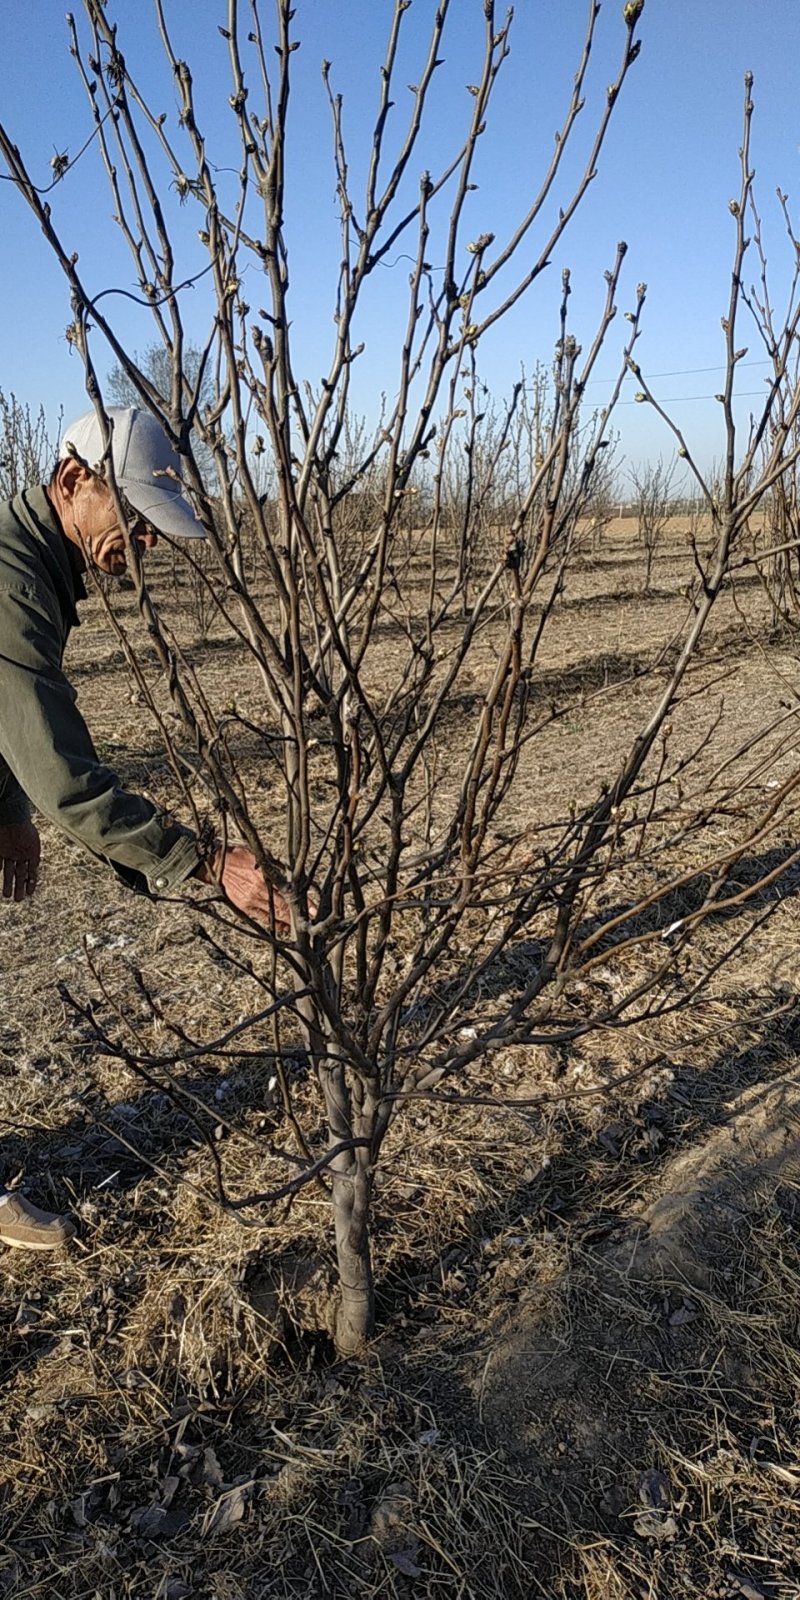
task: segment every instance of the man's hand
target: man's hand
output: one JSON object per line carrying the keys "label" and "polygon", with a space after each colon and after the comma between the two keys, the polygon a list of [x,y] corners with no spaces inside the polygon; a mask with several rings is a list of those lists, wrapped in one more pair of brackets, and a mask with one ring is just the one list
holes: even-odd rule
{"label": "man's hand", "polygon": [[263,876],[251,851],[244,846],[233,846],[224,851],[219,851],[213,860],[201,863],[195,875],[202,882],[212,885],[219,883],[232,904],[252,919],[275,931],[281,938],[291,934],[291,921],[288,907],[278,888],[265,886]]}
{"label": "man's hand", "polygon": [[29,820],[18,824],[0,826],[0,871],[2,875],[2,897],[20,902],[33,894],[36,887],[40,857],[40,840],[38,830]]}

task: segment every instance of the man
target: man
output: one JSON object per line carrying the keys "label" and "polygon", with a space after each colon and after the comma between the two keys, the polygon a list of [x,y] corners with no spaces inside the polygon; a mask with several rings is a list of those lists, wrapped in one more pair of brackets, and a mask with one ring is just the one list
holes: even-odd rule
{"label": "man", "polygon": [[[116,516],[111,490],[101,474],[104,447],[100,426],[94,412],[80,418],[65,434],[51,483],[28,490],[0,506],[0,870],[3,898],[22,902],[35,891],[40,857],[39,835],[30,815],[33,806],[94,855],[113,865],[126,882],[157,892],[171,891],[190,878],[221,885],[230,902],[254,919],[286,931],[289,911],[277,890],[268,889],[249,849],[234,846],[204,862],[192,832],[162,815],[148,800],[123,790],[117,775],[99,760],[61,664],[70,628],[78,623],[76,604],[86,597],[82,576],[88,565],[117,577],[126,570],[126,542]],[[180,489],[180,462],[155,418],[137,408],[111,408],[112,456],[117,485],[130,514],[131,535],[143,551],[155,546],[159,532],[177,537],[203,538],[203,530]],[[72,1221],[43,1212],[19,1194],[0,1191],[0,1243],[30,1250],[56,1250],[75,1232]]]}

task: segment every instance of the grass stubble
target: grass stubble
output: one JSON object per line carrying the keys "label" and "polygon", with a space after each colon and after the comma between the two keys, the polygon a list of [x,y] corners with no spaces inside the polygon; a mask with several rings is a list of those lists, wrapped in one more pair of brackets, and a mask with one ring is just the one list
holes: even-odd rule
{"label": "grass stubble", "polygon": [[[184,909],[134,901],[45,830],[49,864],[35,903],[0,928],[4,990],[0,1045],[6,1175],[25,1169],[34,1199],[75,1208],[82,1237],[59,1261],[7,1252],[0,1262],[2,1449],[0,1457],[0,1594],[70,1600],[256,1600],[260,1596],[584,1600],[790,1600],[800,1594],[800,1159],[796,1014],[773,1003],[790,988],[799,917],[792,894],[691,1013],[627,1032],[589,1037],[560,1059],[530,1046],[504,1052],[469,1087],[491,1097],[543,1098],[535,1109],[411,1103],[390,1134],[374,1200],[380,1331],[362,1364],[337,1360],[330,1338],[334,1280],[326,1195],[313,1186],[248,1229],[213,1203],[213,1163],[194,1116],[217,1145],[234,1196],[285,1180],[295,1146],[266,1062],[253,1055],[193,1064],[180,1105],[106,1056],[56,992],[61,979],[110,1026],[115,1006],[150,1045],[165,1042],[141,998],[134,967],[160,1002],[200,1037],[244,1014],[255,995],[247,977],[197,945]],[[124,669],[107,663],[95,691],[91,662],[108,644],[87,626],[79,638],[89,722],[128,748],[132,774],[158,791],[166,776],[137,719],[112,718],[113,698],[126,695]],[[604,568],[585,582],[603,589],[592,629],[583,604],[570,648],[585,655],[588,637],[611,649],[616,583]],[[551,791],[594,758],[595,729],[577,727]],[[295,1065],[292,1094],[311,1143],[323,1133],[312,1086]],[[764,713],[745,660],[734,720],[740,729]],[[707,955],[731,930],[708,925]],[[682,572],[665,559],[664,570],[677,596]],[[99,995],[86,955],[104,974]]]}

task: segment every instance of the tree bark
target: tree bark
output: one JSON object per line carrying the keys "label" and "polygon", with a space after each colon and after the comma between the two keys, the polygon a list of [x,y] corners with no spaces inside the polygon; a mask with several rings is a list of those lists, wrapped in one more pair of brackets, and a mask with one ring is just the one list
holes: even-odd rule
{"label": "tree bark", "polygon": [[[371,1147],[361,1147],[340,1153],[331,1164],[332,1200],[340,1298],[336,1316],[335,1343],[342,1355],[354,1355],[361,1352],[372,1333],[374,1325],[374,1284],[370,1251],[369,1218],[372,1189],[373,1152]],[[334,1068],[326,1067],[321,1074],[332,1146],[353,1137],[371,1139],[375,1130],[376,1104],[370,1087],[356,1078],[351,1091],[343,1063]]]}
{"label": "tree bark", "polygon": [[366,1152],[360,1150],[352,1153],[350,1171],[333,1173],[333,1207],[340,1296],[336,1319],[335,1344],[343,1355],[354,1355],[361,1352],[372,1333],[374,1325],[374,1286],[369,1237],[369,1209],[372,1185]]}

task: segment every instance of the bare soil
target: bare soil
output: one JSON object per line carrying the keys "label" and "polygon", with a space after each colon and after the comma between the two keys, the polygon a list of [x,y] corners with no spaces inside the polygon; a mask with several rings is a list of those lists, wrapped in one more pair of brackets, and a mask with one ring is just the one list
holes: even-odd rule
{"label": "bare soil", "polygon": [[[522,1046],[492,1061],[473,1086],[487,1100],[549,1096],[534,1112],[477,1104],[458,1113],[420,1102],[396,1122],[379,1176],[374,1210],[380,1329],[364,1364],[338,1361],[330,1339],[333,1262],[326,1197],[313,1188],[246,1225],[215,1207],[209,1129],[237,1193],[282,1181],[293,1142],[267,1052],[269,1029],[184,1073],[181,1104],[105,1055],[83,1006],[101,1027],[159,1038],[141,985],[190,1033],[207,1038],[265,1002],[257,980],[207,944],[188,894],[155,903],[133,896],[44,825],[44,873],[33,903],[0,914],[0,1064],[5,1180],[24,1174],[31,1198],[80,1217],[81,1236],[61,1260],[5,1252],[0,1261],[2,1456],[0,1463],[0,1594],[79,1600],[259,1600],[263,1597],[462,1597],[466,1600],[669,1600],[795,1600],[800,1593],[800,1014],[796,1011],[799,873],[790,871],[760,903],[773,910],[691,1013],[621,1034],[593,1036],[562,1053]],[[563,708],[541,748],[535,743],[517,806],[553,819],[606,775],[661,683],[663,651],[685,616],[692,555],[678,525],[657,560],[648,597],[631,528],[616,524],[598,557],[572,575],[542,657],[534,694]],[[717,612],[676,721],[675,740],[701,745],[699,778],[798,699],[797,643],[790,627],[775,635],[760,582],[747,567]],[[100,751],[133,786],[179,808],[178,787],[95,600],[70,647],[69,667]],[[201,632],[187,602],[184,641],[209,693],[245,712],[256,689],[231,648]],[[280,815],[280,794],[267,759],[242,747],[267,815]],[[288,1053],[293,1092],[312,1139],[318,1114],[301,1055]],[[753,881],[797,843],[788,836],[739,870]],[[764,778],[765,792],[798,762],[790,737]],[[133,635],[140,626],[129,594],[120,611]],[[708,950],[732,929],[709,929]]]}

